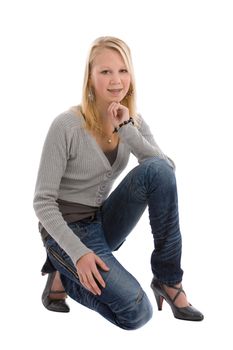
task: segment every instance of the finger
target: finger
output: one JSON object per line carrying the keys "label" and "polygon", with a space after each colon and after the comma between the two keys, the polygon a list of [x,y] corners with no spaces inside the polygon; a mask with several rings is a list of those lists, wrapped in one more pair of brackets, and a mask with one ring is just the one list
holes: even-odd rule
{"label": "finger", "polygon": [[83,284],[84,284],[84,281],[82,275],[78,273],[80,283]]}
{"label": "finger", "polygon": [[[86,289],[88,290],[95,295],[98,294],[96,288],[93,288],[92,285],[89,280],[90,277],[89,276],[85,276],[84,278],[83,276],[83,280],[82,284],[85,288]],[[96,284],[97,288],[99,287]],[[93,277],[92,278],[93,280]]]}
{"label": "finger", "polygon": [[97,268],[93,271],[93,273],[94,277],[97,282],[104,288],[106,287],[106,284],[103,278]]}
{"label": "finger", "polygon": [[119,103],[114,102],[110,104],[109,109],[110,113],[115,117],[117,116],[117,111],[119,107]]}
{"label": "finger", "polygon": [[109,112],[113,114],[113,110],[115,105],[115,102],[113,102],[109,105],[108,110]]}
{"label": "finger", "polygon": [[120,109],[120,105],[121,104],[117,103],[116,104],[114,107],[114,117],[117,118],[119,114]]}
{"label": "finger", "polygon": [[105,271],[109,271],[109,268],[102,259],[98,256],[96,256],[96,263],[101,269]]}
{"label": "finger", "polygon": [[82,285],[86,288],[88,288],[86,286],[87,278],[83,275],[79,273],[78,276],[79,274],[79,280]]}
{"label": "finger", "polygon": [[93,277],[92,272],[88,277],[87,275],[87,280],[86,285],[87,285],[89,290],[94,294],[97,295],[95,294],[101,295],[101,291],[96,282],[94,278]]}
{"label": "finger", "polygon": [[93,276],[92,274],[89,279],[89,282],[91,286],[92,290],[94,290],[95,293],[99,295],[101,295],[101,290],[96,282],[96,281]]}
{"label": "finger", "polygon": [[86,278],[85,275],[80,273],[80,271],[78,274],[80,283],[82,284],[85,289],[89,289],[88,284],[87,276]]}
{"label": "finger", "polygon": [[113,115],[111,116],[115,118],[116,117],[116,113],[114,104],[113,103],[110,107],[109,111],[110,113],[110,115]]}

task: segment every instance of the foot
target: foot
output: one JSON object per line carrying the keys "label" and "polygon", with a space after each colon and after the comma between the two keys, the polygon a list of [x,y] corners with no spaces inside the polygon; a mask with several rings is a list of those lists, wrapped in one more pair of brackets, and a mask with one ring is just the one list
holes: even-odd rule
{"label": "foot", "polygon": [[60,299],[65,299],[67,298],[67,294],[65,293],[64,288],[61,281],[60,274],[57,270],[55,276],[55,277],[52,284],[49,296],[49,298],[53,300]]}
{"label": "foot", "polygon": [[188,302],[184,291],[183,291],[181,283],[171,286],[164,284],[160,283],[156,277],[154,277],[151,283],[151,287],[154,293],[158,308],[161,312],[164,298],[170,306],[172,310],[174,317],[178,319],[193,321],[200,321],[204,319],[204,317],[202,313],[196,309]]}
{"label": "foot", "polygon": [[[172,301],[175,297],[176,297],[175,302],[174,300],[174,305],[180,308],[186,307],[191,305],[190,304],[187,299],[186,295],[184,292],[184,291],[179,292],[178,290],[173,288],[166,285],[163,285],[163,287],[166,292]],[[173,286],[179,289],[179,288],[183,288],[182,287],[181,283],[178,284]],[[177,293],[178,293],[178,296],[176,298]]]}

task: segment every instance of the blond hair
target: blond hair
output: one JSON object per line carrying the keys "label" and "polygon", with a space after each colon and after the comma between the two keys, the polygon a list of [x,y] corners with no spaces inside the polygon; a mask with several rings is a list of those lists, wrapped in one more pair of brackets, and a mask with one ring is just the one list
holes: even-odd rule
{"label": "blond hair", "polygon": [[99,116],[96,105],[94,96],[92,95],[90,99],[91,86],[90,83],[90,78],[93,62],[97,54],[102,50],[106,48],[111,49],[116,51],[120,54],[123,59],[126,66],[130,74],[131,80],[129,89],[127,94],[121,102],[125,106],[129,109],[129,115],[132,117],[136,117],[135,81],[132,60],[130,50],[126,43],[118,38],[109,36],[105,36],[96,39],[93,43],[90,49],[87,59],[84,76],[83,88],[81,108],[83,114],[85,118],[86,123],[86,127],[90,130],[96,131],[101,133],[101,126],[99,122]]}

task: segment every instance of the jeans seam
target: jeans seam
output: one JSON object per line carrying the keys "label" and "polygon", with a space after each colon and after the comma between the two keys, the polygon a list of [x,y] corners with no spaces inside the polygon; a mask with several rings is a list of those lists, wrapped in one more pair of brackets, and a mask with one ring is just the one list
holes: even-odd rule
{"label": "jeans seam", "polygon": [[136,299],[136,304],[139,304],[142,300],[145,293],[144,292],[140,287],[140,289]]}
{"label": "jeans seam", "polygon": [[61,258],[59,254],[50,247],[49,246],[48,251],[58,263],[59,263],[70,272],[75,276],[75,278],[79,279],[78,275],[71,266],[64,261],[65,260]]}

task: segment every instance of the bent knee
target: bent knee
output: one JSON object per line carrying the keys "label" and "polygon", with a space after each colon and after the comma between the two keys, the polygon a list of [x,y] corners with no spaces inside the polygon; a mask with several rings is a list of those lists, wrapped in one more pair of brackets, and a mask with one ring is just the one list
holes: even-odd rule
{"label": "bent knee", "polygon": [[159,181],[159,182],[164,184],[167,186],[172,186],[176,185],[175,173],[173,168],[168,162],[166,159],[162,159],[157,157],[153,157],[148,159],[139,166],[141,166],[145,176],[145,180],[147,185],[153,183],[155,183],[155,181]]}
{"label": "bent knee", "polygon": [[126,330],[135,330],[143,326],[152,318],[153,312],[152,306],[147,296],[144,291],[141,290],[140,294],[139,294],[137,299],[135,302],[134,306],[131,305],[130,310],[128,308],[124,314],[119,324],[119,328],[120,327]]}
{"label": "bent knee", "polygon": [[150,169],[153,171],[160,171],[158,172],[165,173],[174,174],[174,168],[171,163],[171,162],[166,159],[161,158],[157,157],[153,157],[148,159],[147,159],[144,164]]}

